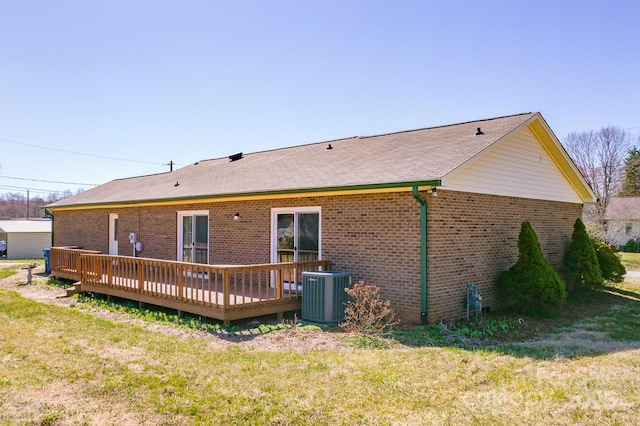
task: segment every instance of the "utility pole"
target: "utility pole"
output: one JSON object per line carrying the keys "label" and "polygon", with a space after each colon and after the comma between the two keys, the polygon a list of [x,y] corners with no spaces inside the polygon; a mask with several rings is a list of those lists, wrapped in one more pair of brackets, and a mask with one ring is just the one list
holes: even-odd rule
{"label": "utility pole", "polygon": [[173,165],[176,164],[172,161],[170,161],[167,165],[171,166],[170,167],[170,172],[174,171],[173,170]]}
{"label": "utility pole", "polygon": [[27,209],[26,215],[26,219],[29,220],[29,207],[30,209],[29,202],[30,195],[29,194],[29,190],[27,190],[27,200],[26,205]]}

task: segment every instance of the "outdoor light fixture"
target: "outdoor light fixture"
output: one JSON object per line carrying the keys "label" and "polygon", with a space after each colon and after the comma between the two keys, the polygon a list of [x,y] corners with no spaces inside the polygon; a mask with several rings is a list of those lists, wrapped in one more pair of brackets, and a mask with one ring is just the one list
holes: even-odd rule
{"label": "outdoor light fixture", "polygon": [[437,189],[434,185],[434,187],[432,187],[431,192],[433,197],[437,197],[438,193],[437,195]]}
{"label": "outdoor light fixture", "polygon": [[233,217],[234,220],[239,220],[240,214],[239,212],[236,212]]}

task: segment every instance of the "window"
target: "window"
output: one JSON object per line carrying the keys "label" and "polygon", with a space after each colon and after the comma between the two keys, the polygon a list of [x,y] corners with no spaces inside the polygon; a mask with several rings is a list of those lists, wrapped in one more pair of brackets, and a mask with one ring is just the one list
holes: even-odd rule
{"label": "window", "polygon": [[629,236],[632,232],[632,223],[626,223],[625,226],[625,235]]}

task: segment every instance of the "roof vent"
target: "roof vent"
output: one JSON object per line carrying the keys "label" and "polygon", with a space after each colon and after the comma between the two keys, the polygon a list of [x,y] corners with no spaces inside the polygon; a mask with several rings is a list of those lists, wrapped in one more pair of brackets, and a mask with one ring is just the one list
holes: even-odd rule
{"label": "roof vent", "polygon": [[327,148],[325,149],[328,150],[332,150],[333,148],[331,144],[328,144]]}
{"label": "roof vent", "polygon": [[478,135],[482,135],[485,133],[480,129],[482,128],[478,127],[476,133],[475,132],[476,137]]}
{"label": "roof vent", "polygon": [[239,160],[243,158],[243,153],[241,152],[237,152],[228,156],[230,162],[233,162]]}

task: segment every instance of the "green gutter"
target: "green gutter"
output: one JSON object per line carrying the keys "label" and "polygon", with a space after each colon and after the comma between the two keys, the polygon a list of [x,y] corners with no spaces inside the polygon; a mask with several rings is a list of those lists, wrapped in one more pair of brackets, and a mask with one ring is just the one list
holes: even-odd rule
{"label": "green gutter", "polygon": [[421,323],[427,325],[427,306],[428,284],[427,271],[428,273],[427,256],[427,249],[428,245],[427,234],[427,202],[420,194],[417,186],[413,186],[412,191],[413,197],[420,203],[421,217],[421,298]]}

